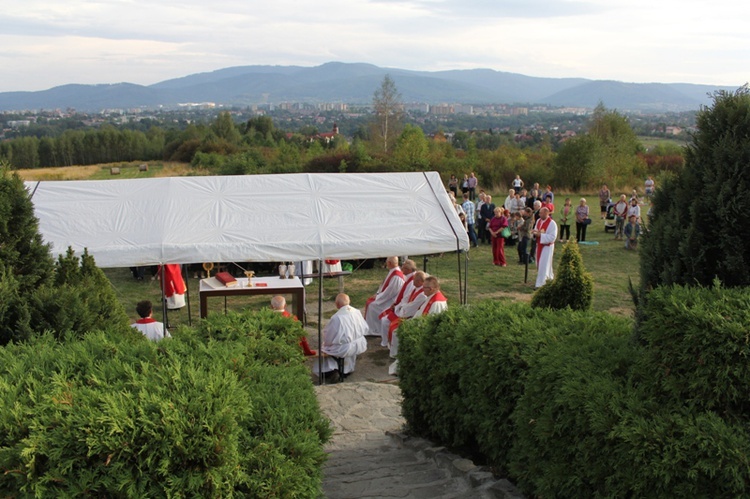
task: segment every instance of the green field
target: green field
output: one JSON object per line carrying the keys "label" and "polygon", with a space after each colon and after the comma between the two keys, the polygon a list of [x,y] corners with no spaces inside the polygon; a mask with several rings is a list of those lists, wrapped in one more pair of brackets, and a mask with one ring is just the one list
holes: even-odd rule
{"label": "green field", "polygon": [[649,150],[658,145],[669,145],[673,146],[682,147],[686,146],[689,143],[683,140],[658,137],[638,136],[638,139],[645,148]]}
{"label": "green field", "polygon": [[[628,288],[629,279],[637,286],[639,282],[639,262],[637,253],[625,250],[621,241],[614,241],[612,232],[604,233],[602,221],[596,217],[587,234],[587,241],[598,241],[599,245],[581,245],[580,249],[586,269],[593,274],[595,289],[592,309],[632,317],[633,305]],[[528,274],[528,282],[524,282],[525,267],[518,264],[516,248],[512,246],[506,248],[507,267],[494,267],[489,244],[471,249],[468,256],[467,299],[469,304],[488,299],[528,301],[531,297],[537,271],[531,264]],[[104,269],[116,290],[118,296],[133,320],[137,318],[134,309],[136,302],[142,299],[150,299],[156,304],[160,302],[159,281],[148,278],[143,281],[134,281],[128,269]],[[442,290],[452,304],[459,304],[459,261],[463,279],[466,262],[462,254],[459,258],[455,252],[438,255],[427,255],[427,272],[440,278]],[[363,307],[366,299],[376,291],[384,276],[383,260],[377,260],[373,269],[356,269],[351,276],[344,277],[345,290],[351,297],[353,306]],[[268,297],[249,298],[243,297],[232,297],[227,300],[227,309],[260,308],[268,305]],[[317,321],[318,280],[314,280],[307,292],[306,303],[309,324]],[[199,318],[198,279],[191,276],[188,280],[191,315],[193,322]],[[328,311],[338,290],[337,279],[324,279],[323,294]],[[171,326],[188,323],[188,311],[186,307],[178,311],[168,312]],[[224,299],[209,300],[209,312],[224,312]],[[410,255],[422,270],[424,255]],[[555,251],[555,267],[562,252],[562,244],[557,244]],[[160,320],[161,310],[155,310],[155,317]]]}

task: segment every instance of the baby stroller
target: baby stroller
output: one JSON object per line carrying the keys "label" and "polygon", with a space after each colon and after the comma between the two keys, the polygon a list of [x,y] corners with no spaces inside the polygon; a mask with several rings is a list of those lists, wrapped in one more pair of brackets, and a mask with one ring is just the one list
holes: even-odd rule
{"label": "baby stroller", "polygon": [[607,206],[606,213],[604,221],[604,229],[605,233],[611,230],[614,232],[616,228],[616,218],[614,210],[615,203],[610,202]]}

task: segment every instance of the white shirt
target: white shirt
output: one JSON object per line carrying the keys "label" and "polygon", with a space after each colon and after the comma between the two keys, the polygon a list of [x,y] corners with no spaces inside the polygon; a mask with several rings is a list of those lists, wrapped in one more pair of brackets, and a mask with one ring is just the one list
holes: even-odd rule
{"label": "white shirt", "polygon": [[171,338],[171,336],[168,331],[164,327],[164,323],[156,321],[152,319],[147,318],[145,319],[140,319],[139,322],[133,323],[131,326],[139,331],[151,341],[161,341],[164,337]]}

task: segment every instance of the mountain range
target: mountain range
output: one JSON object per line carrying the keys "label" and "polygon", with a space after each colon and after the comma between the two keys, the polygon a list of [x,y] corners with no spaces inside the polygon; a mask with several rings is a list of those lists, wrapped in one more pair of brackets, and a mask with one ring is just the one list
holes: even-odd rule
{"label": "mountain range", "polygon": [[233,106],[289,102],[336,102],[366,105],[371,104],[373,94],[387,74],[394,80],[403,102],[483,104],[514,104],[521,105],[544,104],[555,106],[594,108],[600,101],[609,108],[626,111],[678,111],[695,110],[710,103],[710,95],[717,90],[732,90],[736,88],[684,83],[635,83],[577,78],[544,78],[487,69],[452,70],[431,72],[379,67],[371,64],[331,62],[313,67],[289,66],[241,66],[194,74],[146,86],[129,83],[86,85],[68,84],[41,91],[25,92],[0,92],[0,110],[27,110],[73,108],[82,111],[98,111],[102,109],[173,107],[180,103],[214,102],[218,105]]}

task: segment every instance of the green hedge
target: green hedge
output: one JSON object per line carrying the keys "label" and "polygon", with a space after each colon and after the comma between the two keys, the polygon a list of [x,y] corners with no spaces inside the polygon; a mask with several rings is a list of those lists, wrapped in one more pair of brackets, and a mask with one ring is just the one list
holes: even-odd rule
{"label": "green hedge", "polygon": [[621,442],[611,434],[620,421],[626,399],[639,396],[628,384],[628,373],[639,352],[630,341],[631,334],[627,323],[598,317],[598,321],[592,320],[589,327],[562,338],[551,348],[540,351],[528,372],[524,391],[513,414],[517,437],[513,442],[509,460],[512,474],[522,489],[543,497],[584,497],[625,496],[632,483],[618,478],[618,471],[630,465],[622,451],[617,449]]}
{"label": "green hedge", "polygon": [[485,302],[471,307],[456,307],[440,315],[405,323],[400,329],[399,376],[404,399],[402,408],[410,431],[448,446],[462,447],[477,451],[532,497],[746,497],[750,491],[750,417],[746,401],[750,383],[750,340],[750,290],[676,287],[654,290],[642,304],[643,320],[633,337],[631,321],[602,313],[532,309],[529,305]]}
{"label": "green hedge", "polygon": [[[307,369],[296,344],[298,332],[293,321],[270,318],[270,327],[253,328],[252,324],[267,324],[261,316],[213,316],[195,330],[186,327],[172,333],[175,338],[152,344],[136,332],[125,334],[90,333],[78,341],[58,342],[50,335],[0,349],[0,470],[0,495],[147,497],[317,497],[321,490],[321,467],[326,457],[321,445],[331,436],[328,421],[321,415]],[[219,340],[212,336],[225,323],[238,327]]]}
{"label": "green hedge", "polygon": [[691,287],[670,287],[658,288],[648,294],[644,304],[638,335],[646,348],[638,373],[660,392],[653,395],[678,399],[687,405],[696,409],[714,411],[726,417],[747,420],[750,408],[750,289],[742,288],[727,290],[717,286],[709,288]]}
{"label": "green hedge", "polygon": [[527,373],[538,352],[558,343],[573,331],[590,330],[605,332],[615,327],[629,332],[628,322],[603,314],[583,314],[565,310],[532,309],[527,304],[500,304],[488,301],[471,307],[453,308],[442,314],[419,321],[408,321],[399,328],[399,370],[400,384],[404,397],[403,412],[411,431],[436,439],[450,446],[473,446],[498,466],[507,467],[507,454],[516,432],[511,416],[525,388]]}

